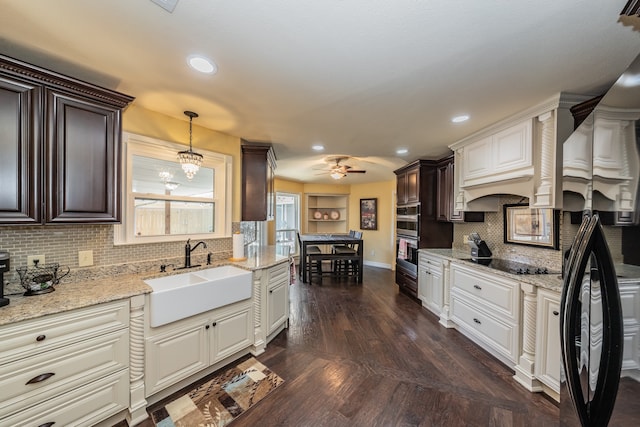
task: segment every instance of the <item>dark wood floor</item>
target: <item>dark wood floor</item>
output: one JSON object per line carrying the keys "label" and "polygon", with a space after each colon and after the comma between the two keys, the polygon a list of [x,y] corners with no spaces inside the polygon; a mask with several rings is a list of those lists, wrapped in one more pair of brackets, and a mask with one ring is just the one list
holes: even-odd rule
{"label": "dark wood floor", "polygon": [[[291,287],[291,304],[290,327],[269,344],[267,350],[257,358],[284,379],[286,383],[233,422],[234,427],[249,426],[507,426],[558,426],[558,411],[556,404],[542,395],[528,392],[512,379],[513,372],[457,332],[440,326],[436,317],[396,289],[393,272],[384,269],[365,267],[363,285],[346,282],[333,283],[326,277],[322,286],[297,283]],[[152,426],[150,421],[142,427]]]}

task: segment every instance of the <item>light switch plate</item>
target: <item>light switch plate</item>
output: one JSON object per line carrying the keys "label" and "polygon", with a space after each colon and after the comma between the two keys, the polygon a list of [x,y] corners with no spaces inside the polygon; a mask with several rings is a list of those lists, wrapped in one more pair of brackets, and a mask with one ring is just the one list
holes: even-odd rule
{"label": "light switch plate", "polygon": [[78,264],[80,267],[91,266],[93,265],[93,251],[91,250],[86,250],[84,251],[79,251],[78,254]]}

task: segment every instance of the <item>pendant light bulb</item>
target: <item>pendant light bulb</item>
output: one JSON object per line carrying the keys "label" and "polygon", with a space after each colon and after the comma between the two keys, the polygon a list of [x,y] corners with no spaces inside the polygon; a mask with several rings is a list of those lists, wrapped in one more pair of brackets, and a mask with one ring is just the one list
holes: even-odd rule
{"label": "pendant light bulb", "polygon": [[192,121],[194,117],[197,118],[199,114],[189,111],[184,111],[184,114],[189,117],[189,150],[179,151],[177,157],[188,180],[191,181],[201,166],[203,160],[203,156],[192,149]]}

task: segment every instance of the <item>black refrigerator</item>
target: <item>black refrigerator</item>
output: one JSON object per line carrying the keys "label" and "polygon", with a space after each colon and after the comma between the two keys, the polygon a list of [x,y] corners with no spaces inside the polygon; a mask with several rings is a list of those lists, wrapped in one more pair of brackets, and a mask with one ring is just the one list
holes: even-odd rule
{"label": "black refrigerator", "polygon": [[563,241],[564,257],[560,328],[562,352],[562,365],[560,399],[560,426],[640,426],[640,215],[639,208],[640,142],[640,57],[638,57],[621,76],[569,138],[563,142]]}

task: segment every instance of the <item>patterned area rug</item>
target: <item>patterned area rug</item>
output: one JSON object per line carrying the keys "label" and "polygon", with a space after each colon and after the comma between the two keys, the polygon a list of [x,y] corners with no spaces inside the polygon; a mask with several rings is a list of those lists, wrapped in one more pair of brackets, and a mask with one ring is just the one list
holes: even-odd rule
{"label": "patterned area rug", "polygon": [[159,427],[221,427],[227,425],[262,399],[285,381],[254,358],[250,358],[235,367],[227,370],[209,381],[204,383],[152,413],[151,417],[155,425]]}

